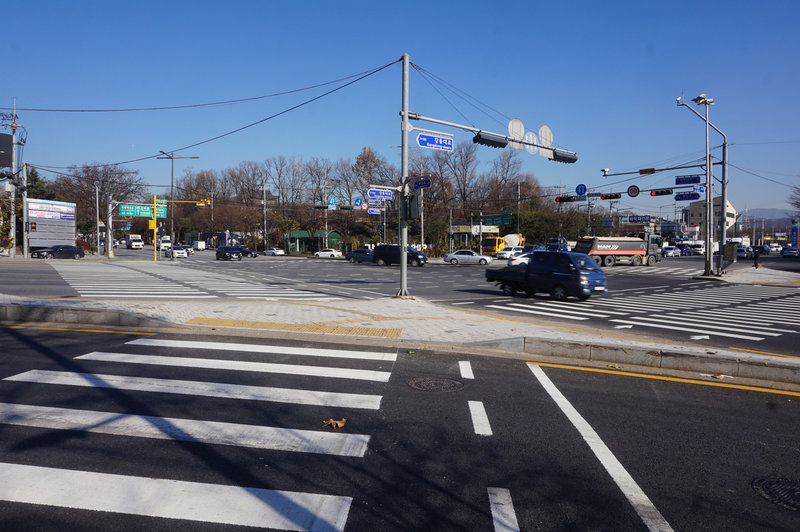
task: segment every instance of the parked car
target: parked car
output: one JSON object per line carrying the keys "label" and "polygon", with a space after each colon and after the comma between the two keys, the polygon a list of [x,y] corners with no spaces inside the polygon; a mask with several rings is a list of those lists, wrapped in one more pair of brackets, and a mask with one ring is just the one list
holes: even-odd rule
{"label": "parked car", "polygon": [[686,249],[686,254],[691,256],[696,255],[705,255],[705,248],[704,244],[690,244]]}
{"label": "parked car", "polygon": [[523,253],[524,247],[522,246],[506,246],[503,250],[499,251],[496,255],[496,260],[506,260],[512,256],[517,255]]}
{"label": "parked car", "polygon": [[762,246],[758,246],[760,250],[760,254],[763,255],[768,255],[770,254],[772,250],[769,245],[760,245]]}
{"label": "parked car", "polygon": [[[400,263],[401,249],[400,245],[379,245],[374,248],[373,253],[372,262],[380,266]],[[408,246],[406,254],[406,261],[408,265],[422,267],[428,260],[427,256],[423,253],[418,251],[410,246]]]}
{"label": "parked car", "polygon": [[263,255],[268,256],[284,256],[285,254],[284,250],[280,248],[269,248],[265,250],[264,249]]}
{"label": "parked car", "polygon": [[662,257],[677,257],[681,256],[681,250],[674,246],[665,246],[662,250]]}
{"label": "parked car", "polygon": [[243,257],[258,257],[259,255],[257,252],[250,250],[250,248],[246,246],[242,245],[235,245],[234,247],[238,248],[240,250]]}
{"label": "parked car", "polygon": [[522,264],[528,264],[530,258],[533,252],[529,252],[514,256],[508,259],[507,264],[509,266],[514,266]]}
{"label": "parked car", "polygon": [[471,250],[461,249],[450,253],[446,253],[443,257],[443,261],[454,265],[459,264],[476,264],[485,265],[492,262],[492,258],[489,256],[479,254]]}
{"label": "parked car", "polygon": [[316,252],[314,254],[315,257],[326,258],[330,258],[341,257],[342,253],[340,251],[333,249],[327,248]]}
{"label": "parked car", "polygon": [[216,260],[242,260],[242,253],[237,247],[233,246],[221,246],[216,249]]}
{"label": "parked car", "polygon": [[779,254],[782,252],[783,246],[777,243],[771,243],[769,246],[773,252]]}
{"label": "parked car", "polygon": [[188,256],[187,249],[183,246],[175,246],[170,248],[165,249],[164,254],[165,257],[174,258],[187,258]]}
{"label": "parked car", "polygon": [[75,246],[69,245],[57,245],[46,248],[37,250],[31,252],[31,257],[36,258],[51,259],[55,258],[60,259],[79,259],[84,257],[85,255],[83,250]]}
{"label": "parked car", "polygon": [[744,259],[748,259],[753,257],[753,253],[750,247],[746,246],[737,246],[736,250],[736,254],[737,258]]}
{"label": "parked car", "polygon": [[373,254],[372,250],[368,249],[356,249],[347,253],[345,258],[351,263],[368,261],[371,262]]}
{"label": "parked car", "polygon": [[798,248],[789,246],[782,248],[782,257],[796,257],[800,256],[800,252],[798,252]]}
{"label": "parked car", "polygon": [[604,274],[593,258],[585,254],[568,252],[537,251],[533,253],[531,259],[525,268],[486,269],[486,281],[498,284],[505,295],[512,295],[518,291],[523,291],[530,295],[540,292],[548,292],[553,299],[562,301],[571,295],[584,301],[594,294],[601,294],[607,291],[606,279]]}

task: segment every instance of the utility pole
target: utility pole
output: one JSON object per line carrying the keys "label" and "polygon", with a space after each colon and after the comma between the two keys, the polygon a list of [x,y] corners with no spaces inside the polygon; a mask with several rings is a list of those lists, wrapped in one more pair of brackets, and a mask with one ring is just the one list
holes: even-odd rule
{"label": "utility pole", "polygon": [[410,59],[408,53],[403,53],[402,58],[402,116],[401,131],[402,135],[401,144],[401,176],[400,205],[399,213],[400,217],[400,246],[401,286],[395,297],[408,297],[407,276],[408,214],[407,210],[408,184],[408,133],[410,129],[409,118],[409,69]]}
{"label": "utility pole", "polygon": [[[16,122],[17,117],[16,112],[16,98],[13,99],[13,108],[10,126],[12,130],[12,151],[11,172],[15,179],[17,170],[17,141],[16,130],[18,126]],[[15,207],[16,197],[16,186],[11,187],[11,208],[10,219],[11,223],[10,234],[12,244],[9,253],[9,257],[13,259],[16,255],[16,211]]]}
{"label": "utility pole", "polygon": [[[170,201],[174,200],[174,159],[199,159],[199,156],[175,156],[173,152],[167,152],[160,150],[164,157],[157,157],[157,159],[167,159],[171,160],[170,196]],[[174,208],[171,203],[168,204],[170,221],[170,245],[174,246],[176,242],[174,231]],[[174,254],[171,253],[172,260],[174,260]],[[154,241],[154,246],[157,244]]]}

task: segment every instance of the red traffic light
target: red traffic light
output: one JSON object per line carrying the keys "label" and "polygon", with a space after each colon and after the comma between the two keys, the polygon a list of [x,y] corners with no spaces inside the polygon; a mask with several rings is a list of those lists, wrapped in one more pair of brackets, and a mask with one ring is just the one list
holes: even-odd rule
{"label": "red traffic light", "polygon": [[664,189],[660,190],[652,190],[650,193],[651,196],[655,196],[670,195],[673,193],[673,189]]}
{"label": "red traffic light", "polygon": [[605,194],[601,195],[601,199],[604,200],[617,199],[621,197],[621,193],[608,193],[610,194]]}
{"label": "red traffic light", "polygon": [[578,199],[574,196],[570,196],[569,195],[565,196],[559,196],[555,198],[555,202],[574,202]]}

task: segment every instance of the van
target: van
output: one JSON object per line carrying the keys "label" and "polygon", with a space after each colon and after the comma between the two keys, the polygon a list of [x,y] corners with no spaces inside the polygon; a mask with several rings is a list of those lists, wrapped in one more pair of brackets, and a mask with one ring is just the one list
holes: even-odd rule
{"label": "van", "polygon": [[527,293],[544,292],[549,293],[553,299],[563,300],[570,296],[576,297],[581,300],[585,300],[594,294],[601,294],[607,291],[606,279],[604,274],[593,258],[585,254],[559,251],[537,251],[532,254],[525,273],[525,288]]}
{"label": "van", "polygon": [[[372,262],[380,266],[400,263],[401,249],[400,245],[379,245],[374,248],[372,258]],[[408,245],[406,256],[407,264],[420,267],[427,263],[427,256]]]}

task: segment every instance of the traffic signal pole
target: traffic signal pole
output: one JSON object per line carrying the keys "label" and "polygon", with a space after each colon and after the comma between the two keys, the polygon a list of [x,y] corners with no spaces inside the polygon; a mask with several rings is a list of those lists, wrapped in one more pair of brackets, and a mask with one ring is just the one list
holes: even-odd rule
{"label": "traffic signal pole", "polygon": [[409,56],[406,52],[402,57],[402,123],[401,128],[402,132],[401,147],[401,181],[399,217],[400,233],[400,268],[401,273],[400,288],[395,297],[408,297],[407,276],[408,272],[407,267],[408,223],[408,207],[407,203],[408,191],[408,142],[409,120]]}

